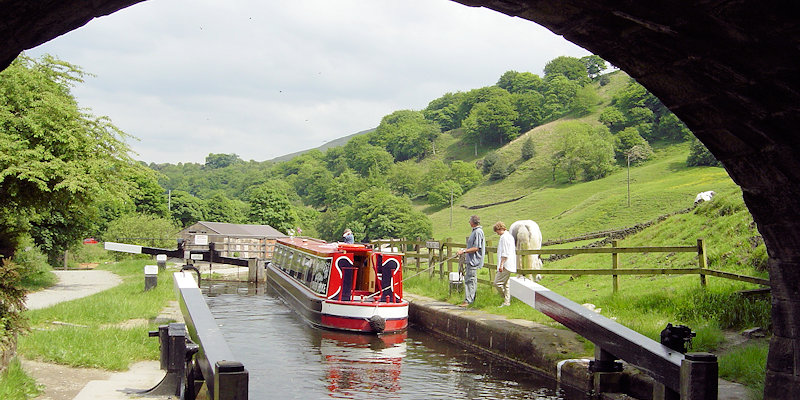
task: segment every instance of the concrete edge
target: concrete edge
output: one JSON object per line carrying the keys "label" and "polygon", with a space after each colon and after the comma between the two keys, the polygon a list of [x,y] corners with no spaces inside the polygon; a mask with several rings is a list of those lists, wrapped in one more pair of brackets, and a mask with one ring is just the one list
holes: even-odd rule
{"label": "concrete edge", "polygon": [[556,381],[561,387],[588,393],[592,388],[592,377],[588,370],[588,361],[572,359],[569,355],[582,354],[585,350],[577,334],[568,330],[554,328],[530,321],[513,319],[472,309],[464,309],[451,304],[416,295],[406,295],[405,299],[410,301],[409,314],[409,321],[416,327],[433,333],[459,345],[468,347],[495,358],[509,362],[539,375]]}
{"label": "concrete edge", "polygon": [[[405,299],[409,301],[409,322],[416,327],[435,334],[453,343],[473,349],[487,355],[513,364],[554,380],[561,387],[589,394],[594,388],[594,376],[588,369],[588,360],[593,359],[593,355],[585,358],[571,359],[568,354],[581,354],[585,351],[579,335],[571,331],[552,327],[526,320],[512,319],[478,310],[461,308],[452,304],[413,294],[406,294]],[[638,399],[653,399],[655,379],[634,366],[623,362],[623,371],[618,378],[618,388],[621,393],[613,394]],[[748,399],[747,388],[740,384],[719,379],[719,400]]]}

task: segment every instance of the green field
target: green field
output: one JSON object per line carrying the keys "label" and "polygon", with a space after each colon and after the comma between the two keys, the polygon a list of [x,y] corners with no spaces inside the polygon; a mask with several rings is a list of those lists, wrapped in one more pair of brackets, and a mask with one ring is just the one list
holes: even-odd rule
{"label": "green field", "polygon": [[[544,241],[576,237],[588,233],[626,228],[653,221],[651,226],[620,239],[619,246],[695,246],[699,238],[706,240],[708,268],[767,279],[767,253],[761,237],[742,199],[741,191],[722,167],[687,167],[688,143],[658,143],[653,145],[654,157],[629,169],[621,165],[607,177],[589,182],[569,182],[557,172],[554,180],[550,159],[558,139],[563,119],[535,128],[513,142],[494,150],[517,169],[504,180],[485,182],[462,195],[452,207],[432,207],[419,201],[414,205],[432,219],[434,238],[463,242],[471,231],[467,221],[471,214],[480,215],[489,243],[498,243],[490,228],[497,220],[509,224],[517,220],[532,219],[541,227]],[[747,327],[770,327],[770,302],[768,297],[744,297],[740,291],[759,287],[753,284],[708,276],[708,286],[702,288],[698,275],[660,275],[620,276],[620,292],[613,294],[611,276],[574,275],[547,275],[540,283],[580,304],[591,303],[604,315],[656,340],[667,323],[687,325],[697,333],[691,350],[719,353],[721,377],[746,384],[757,399],[761,396],[767,341],[752,341],[740,346],[730,339]],[[698,266],[697,253],[622,254],[620,268],[689,268]],[[551,319],[514,300],[512,307],[500,309],[501,297],[486,285],[479,289],[475,306],[490,312],[552,324]],[[576,256],[555,261],[544,260],[544,268],[562,269],[611,268],[611,257],[607,254]],[[483,158],[487,150],[475,156],[474,149],[461,143],[458,131],[439,138],[442,159],[462,159],[472,163]],[[430,281],[423,275],[408,281],[407,290],[455,303],[462,302],[461,294],[449,295],[446,282]],[[520,157],[520,146],[528,136],[533,137],[536,149],[534,157],[524,162]],[[697,192],[716,191],[715,199],[692,209]],[[558,245],[550,248],[568,248],[589,244],[592,240]],[[597,114],[581,117],[580,122],[597,124]],[[466,208],[496,203],[522,197],[512,202],[474,209]],[[624,76],[616,76],[610,86],[624,84]],[[746,364],[758,366],[761,373],[755,373]],[[480,274],[488,280],[488,271],[484,269]]]}

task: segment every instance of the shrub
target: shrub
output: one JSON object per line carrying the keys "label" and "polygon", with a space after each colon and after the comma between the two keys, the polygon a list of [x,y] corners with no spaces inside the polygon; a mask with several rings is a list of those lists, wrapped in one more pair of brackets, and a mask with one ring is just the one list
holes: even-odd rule
{"label": "shrub", "polygon": [[15,338],[17,334],[23,331],[27,326],[26,321],[22,313],[25,309],[24,298],[25,300],[25,291],[21,286],[22,276],[21,272],[24,268],[9,259],[0,259],[0,344],[4,345]]}
{"label": "shrub", "polygon": [[523,160],[528,160],[532,158],[535,154],[535,150],[533,141],[532,137],[529,136],[523,143],[521,151],[521,156]]}
{"label": "shrub", "polygon": [[56,277],[50,272],[52,269],[48,262],[47,256],[41,251],[39,247],[35,246],[32,239],[28,237],[23,237],[20,242],[20,249],[14,255],[13,261],[19,268],[21,286],[25,289],[29,290],[33,290],[53,285],[56,281]]}
{"label": "shrub", "polygon": [[484,157],[482,165],[482,169],[484,174],[490,173],[495,163],[499,160],[499,156],[494,152],[490,152]]}
{"label": "shrub", "polygon": [[505,160],[498,158],[498,160],[494,163],[490,169],[489,174],[490,172],[489,180],[499,180],[504,178],[508,176],[514,170]]}

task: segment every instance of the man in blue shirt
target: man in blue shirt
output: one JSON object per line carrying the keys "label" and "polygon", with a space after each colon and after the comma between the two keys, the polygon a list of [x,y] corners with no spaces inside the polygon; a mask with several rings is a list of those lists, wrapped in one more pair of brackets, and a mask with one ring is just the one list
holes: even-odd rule
{"label": "man in blue shirt", "polygon": [[344,243],[353,244],[354,242],[354,236],[351,230],[346,228],[343,234],[343,241]]}
{"label": "man in blue shirt", "polygon": [[467,241],[466,248],[458,250],[457,255],[466,254],[466,262],[464,278],[465,296],[465,301],[458,306],[462,307],[467,307],[474,302],[477,288],[477,270],[482,267],[484,263],[485,247],[485,238],[484,233],[480,225],[480,218],[476,215],[472,215],[469,220],[472,231]]}

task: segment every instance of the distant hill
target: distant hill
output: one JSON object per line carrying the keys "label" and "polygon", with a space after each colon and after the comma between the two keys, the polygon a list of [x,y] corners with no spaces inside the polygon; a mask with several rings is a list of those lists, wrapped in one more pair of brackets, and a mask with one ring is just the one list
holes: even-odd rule
{"label": "distant hill", "polygon": [[309,149],[277,157],[267,161],[274,162],[278,162],[289,161],[295,157],[315,149],[323,152],[328,149],[336,147],[343,146],[352,138],[356,136],[366,134],[371,132],[375,130],[375,128],[362,131],[353,134],[329,141],[318,147],[313,149]]}

